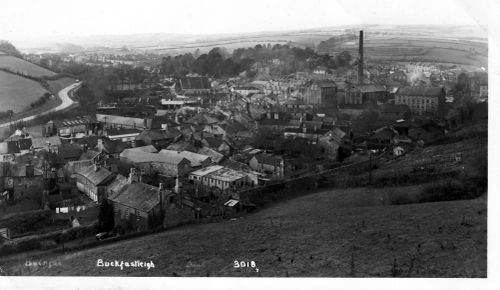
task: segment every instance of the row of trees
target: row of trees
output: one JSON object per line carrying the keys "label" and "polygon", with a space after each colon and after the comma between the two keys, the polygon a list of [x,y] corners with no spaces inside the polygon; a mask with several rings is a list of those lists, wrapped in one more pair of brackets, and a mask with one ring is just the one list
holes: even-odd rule
{"label": "row of trees", "polygon": [[303,70],[310,70],[318,66],[323,66],[330,69],[334,69],[351,65],[352,59],[351,55],[347,52],[340,53],[334,57],[327,55],[320,55],[310,48],[300,48],[277,44],[273,46],[272,45],[259,45],[249,48],[240,48],[235,50],[230,55],[226,50],[219,48],[214,48],[207,53],[197,56],[189,53],[173,57],[169,56],[162,58],[161,72],[167,75],[171,75],[177,77],[183,76],[189,73],[197,73],[203,75],[209,75],[214,77],[233,76],[237,75],[245,71],[250,71],[256,62],[266,63],[275,60],[279,60],[276,64],[281,70],[280,72],[284,74],[294,73]]}
{"label": "row of trees", "polygon": [[30,104],[30,108],[33,109],[37,108],[41,106],[47,102],[50,99],[51,95],[50,93],[46,92],[45,94],[35,101],[31,103]]}

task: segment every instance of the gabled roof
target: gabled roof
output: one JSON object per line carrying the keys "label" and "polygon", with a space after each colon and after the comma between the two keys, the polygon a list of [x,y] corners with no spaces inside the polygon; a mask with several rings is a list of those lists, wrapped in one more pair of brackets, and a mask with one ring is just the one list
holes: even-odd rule
{"label": "gabled roof", "polygon": [[100,154],[101,153],[93,150],[86,150],[88,151],[83,152],[80,157],[79,160],[92,160]]}
{"label": "gabled roof", "polygon": [[122,140],[105,140],[107,141],[102,141],[104,142],[104,146],[103,151],[104,151],[109,154],[114,154],[123,152],[126,149],[130,148],[130,145],[121,141]]}
{"label": "gabled roof", "polygon": [[205,137],[204,139],[210,148],[218,148],[224,143],[228,143],[223,140],[218,138],[210,137]]}
{"label": "gabled roof", "polygon": [[219,163],[224,157],[224,155],[218,152],[207,147],[203,147],[198,150],[198,154],[209,156],[215,163]]}
{"label": "gabled roof", "polygon": [[200,113],[187,120],[185,123],[197,125],[207,125],[218,123],[219,121],[205,113]]}
{"label": "gabled roof", "polygon": [[105,183],[111,179],[114,175],[114,174],[105,168],[101,167],[96,170],[95,170],[94,166],[90,166],[88,167],[83,169],[75,173],[84,177],[90,181],[93,184],[97,186]]}
{"label": "gabled roof", "polygon": [[207,160],[211,162],[211,158],[209,156],[196,153],[188,151],[175,151],[163,149],[158,153],[160,154],[172,159],[180,158],[184,158],[190,161],[192,167],[197,167],[203,165],[201,164]]}
{"label": "gabled roof", "polygon": [[82,152],[81,147],[76,144],[67,144],[67,143],[58,146],[58,153],[62,158],[66,159],[79,158]]}
{"label": "gabled roof", "polygon": [[[160,199],[159,188],[146,184],[133,182],[135,183],[129,183],[123,186],[119,193],[115,194],[111,197],[109,199],[114,202],[139,210],[145,212],[149,212],[160,203]],[[165,191],[166,194],[171,194],[171,191]]]}

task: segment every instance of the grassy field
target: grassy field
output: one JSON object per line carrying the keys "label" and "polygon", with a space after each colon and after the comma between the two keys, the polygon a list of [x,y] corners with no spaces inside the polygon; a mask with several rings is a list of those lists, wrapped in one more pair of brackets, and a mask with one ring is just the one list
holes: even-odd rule
{"label": "grassy field", "polygon": [[[476,42],[460,40],[429,38],[395,37],[370,37],[369,35],[365,37],[364,45],[366,58],[376,60],[376,59],[398,61],[413,61],[434,62],[473,65],[477,67],[482,66],[487,67],[488,51],[487,43]],[[332,48],[321,47],[323,52],[328,51],[332,53],[336,53],[346,50],[356,54],[358,50],[358,40],[354,41],[347,41],[337,44]],[[471,55],[470,50],[475,50],[476,55]]]}
{"label": "grassy field", "polygon": [[[276,204],[240,219],[210,224],[188,225],[161,233],[107,245],[101,247],[49,257],[53,260],[60,262],[61,266],[38,269],[23,267],[24,260],[12,268],[17,275],[162,276],[231,276],[350,277],[354,276],[391,277],[486,277],[487,196],[472,200],[401,205],[384,205],[384,198],[394,194],[419,192],[421,186],[410,186],[390,189],[373,189],[363,188],[339,190],[325,190]],[[141,268],[105,268],[96,266],[98,258],[105,261],[124,260],[154,261],[155,267],[148,270]],[[234,268],[234,261],[255,261],[255,268]]]}
{"label": "grassy field", "polygon": [[0,55],[0,68],[7,68],[14,71],[23,73],[24,74],[36,77],[47,76],[51,76],[56,74],[51,71],[31,63],[22,59],[18,58],[8,55]]}
{"label": "grassy field", "polygon": [[16,112],[20,112],[32,102],[41,97],[46,91],[38,82],[28,79],[12,74],[0,71],[0,106],[0,110],[5,111],[10,109]]}
{"label": "grassy field", "polygon": [[75,81],[75,79],[67,77],[64,77],[56,80],[52,80],[48,81],[49,84],[53,92],[56,93],[63,89],[64,88],[74,83]]}

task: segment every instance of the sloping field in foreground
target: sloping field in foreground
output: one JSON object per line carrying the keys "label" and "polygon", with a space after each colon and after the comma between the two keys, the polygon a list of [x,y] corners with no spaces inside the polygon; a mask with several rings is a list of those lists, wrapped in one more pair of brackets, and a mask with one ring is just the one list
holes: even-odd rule
{"label": "sloping field in foreground", "polygon": [[[264,209],[241,219],[211,224],[188,225],[165,232],[99,247],[52,257],[60,266],[23,270],[21,275],[175,276],[264,276],[341,277],[350,276],[475,277],[486,277],[487,205],[486,196],[473,200],[389,206],[377,201],[387,195],[386,189],[358,189],[326,190],[283,202]],[[153,261],[155,267],[148,270],[144,268],[105,268],[96,266],[99,258],[105,261]],[[255,261],[256,268],[234,268],[234,261]],[[391,188],[392,192],[418,192],[419,186]],[[369,195],[374,196],[372,205],[368,206],[363,200]]]}

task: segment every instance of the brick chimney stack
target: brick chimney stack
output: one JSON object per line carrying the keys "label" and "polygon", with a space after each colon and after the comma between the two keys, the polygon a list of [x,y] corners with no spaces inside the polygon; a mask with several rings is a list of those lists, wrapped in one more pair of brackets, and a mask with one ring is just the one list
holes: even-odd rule
{"label": "brick chimney stack", "polygon": [[363,58],[364,54],[363,39],[363,30],[360,30],[359,35],[359,50],[358,69],[358,84],[361,85],[362,85],[364,81],[364,77],[363,70],[364,72],[363,64],[364,60]]}

